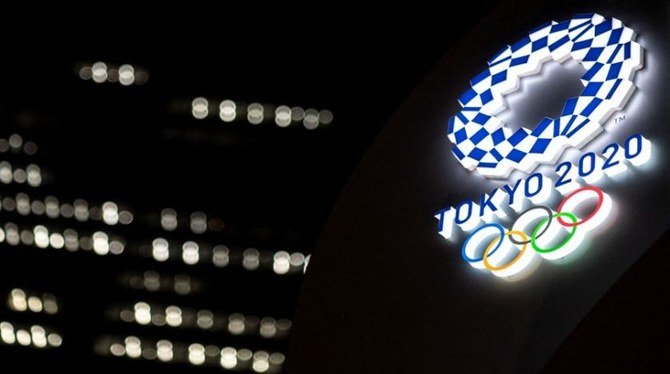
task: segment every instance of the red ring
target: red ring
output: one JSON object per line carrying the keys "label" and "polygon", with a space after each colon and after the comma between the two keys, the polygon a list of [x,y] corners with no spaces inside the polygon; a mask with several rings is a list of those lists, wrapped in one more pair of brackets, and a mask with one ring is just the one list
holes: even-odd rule
{"label": "red ring", "polygon": [[573,223],[564,222],[561,216],[557,216],[557,220],[563,227],[572,227],[580,225],[584,223],[593,218],[600,209],[602,205],[604,200],[604,196],[603,192],[600,188],[593,186],[586,186],[578,189],[574,191],[564,198],[558,206],[557,213],[561,213],[563,207],[567,200],[577,194],[583,191],[593,191],[597,193],[599,200],[594,210],[587,216],[580,221]]}

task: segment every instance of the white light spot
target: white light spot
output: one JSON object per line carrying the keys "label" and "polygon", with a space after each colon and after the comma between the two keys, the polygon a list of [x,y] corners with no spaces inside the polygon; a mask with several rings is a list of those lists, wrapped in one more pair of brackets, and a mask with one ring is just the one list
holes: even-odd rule
{"label": "white light spot", "polygon": [[212,260],[215,266],[220,267],[226,267],[229,263],[229,248],[224,245],[218,245],[213,248]]}
{"label": "white light spot", "polygon": [[247,270],[251,270],[249,271],[255,270],[259,267],[260,261],[260,256],[258,250],[251,248],[247,248],[243,253],[243,267]]}
{"label": "white light spot", "polygon": [[14,175],[13,177],[15,182],[19,184],[22,184],[26,182],[27,180],[27,174],[23,169],[19,168],[18,168],[14,170]]}
{"label": "white light spot", "polygon": [[229,332],[234,335],[239,335],[244,333],[245,327],[245,319],[243,315],[238,313],[234,313],[229,316],[229,320],[228,327]]}
{"label": "white light spot", "polygon": [[105,202],[102,206],[103,217],[103,221],[109,225],[116,225],[119,219],[118,212],[118,207],[116,203],[110,202]]}
{"label": "white light spot", "polygon": [[305,261],[305,255],[299,252],[296,252],[291,254],[290,259],[290,265],[296,267],[301,267],[303,266]]}
{"label": "white light spot", "polygon": [[194,118],[199,119],[203,119],[207,117],[209,113],[208,106],[208,100],[202,97],[199,97],[192,100],[192,114]]}
{"label": "white light spot", "polygon": [[130,212],[125,210],[120,212],[119,213],[119,222],[123,225],[128,225],[132,223],[134,218],[133,214]]}
{"label": "white light spot", "polygon": [[261,123],[264,119],[264,109],[262,104],[258,103],[250,103],[247,109],[248,114],[247,115],[247,119],[249,123],[256,125]]}
{"label": "white light spot", "polygon": [[64,204],[61,205],[60,210],[60,215],[65,218],[72,218],[74,215],[74,209],[72,205],[64,203]]}
{"label": "white light spot", "polygon": [[260,335],[265,338],[274,338],[277,332],[276,320],[273,318],[267,317],[269,318],[265,318],[261,321],[260,328]]}
{"label": "white light spot", "polygon": [[190,277],[187,275],[180,274],[175,276],[175,281],[174,288],[176,293],[181,295],[185,295],[190,293],[191,291],[191,286]]}
{"label": "white light spot", "polygon": [[166,321],[169,326],[176,327],[181,325],[182,323],[182,312],[180,308],[176,306],[168,306],[166,309]]}
{"label": "white light spot", "polygon": [[188,349],[189,353],[189,357],[188,358],[190,363],[194,365],[202,365],[205,361],[205,349],[203,345],[195,343],[190,345]]}
{"label": "white light spot", "polygon": [[16,204],[15,200],[10,197],[6,197],[2,199],[2,209],[4,209],[6,211],[11,212],[15,210],[16,208]]}
{"label": "white light spot", "polygon": [[12,183],[13,179],[13,175],[12,168],[11,164],[5,161],[1,161],[3,162],[0,162],[0,182],[5,183],[3,184],[8,184]]}
{"label": "white light spot", "polygon": [[92,77],[92,68],[89,66],[84,66],[80,68],[78,73],[80,78],[83,80],[90,80]]}
{"label": "white light spot", "polygon": [[147,360],[153,360],[157,357],[157,353],[155,348],[151,347],[146,347],[142,352],[142,357]]}
{"label": "white light spot", "polygon": [[127,322],[129,323],[134,321],[135,320],[134,313],[133,311],[127,309],[123,309],[119,314],[120,319],[125,322]]}
{"label": "white light spot", "polygon": [[209,357],[216,357],[220,354],[220,350],[217,346],[213,345],[209,345],[205,347],[205,355]]}
{"label": "white light spot", "polygon": [[33,214],[40,216],[44,214],[45,212],[45,206],[43,202],[39,200],[33,200],[31,204],[31,210]]}
{"label": "white light spot", "polygon": [[34,237],[31,231],[27,230],[21,230],[20,235],[20,242],[24,245],[29,246],[34,244]]}
{"label": "white light spot", "polygon": [[27,246],[32,245],[33,245],[34,241],[34,237],[31,231],[27,230],[21,230],[20,235],[20,240],[22,244]]}
{"label": "white light spot", "polygon": [[148,82],[149,76],[148,72],[138,69],[137,70],[135,74],[135,81],[138,85],[142,85]]}
{"label": "white light spot", "polygon": [[109,244],[109,252],[114,255],[117,255],[122,254],[125,248],[124,244],[121,241],[117,240],[112,240]]}
{"label": "white light spot", "polygon": [[125,347],[126,353],[129,357],[134,358],[139,358],[141,355],[142,351],[141,346],[141,342],[138,338],[133,336],[130,336],[125,339]]}
{"label": "white light spot", "polygon": [[31,210],[30,207],[30,201],[29,197],[25,194],[23,193],[19,193],[16,197],[16,209],[19,214],[24,216],[29,215]]}
{"label": "white light spot", "polygon": [[164,230],[168,231],[172,231],[176,229],[178,224],[177,218],[177,214],[175,210],[168,208],[162,210],[161,215],[161,225]]}
{"label": "white light spot", "polygon": [[291,109],[291,117],[292,121],[297,122],[301,121],[304,119],[305,113],[304,109],[302,107],[296,106]]}
{"label": "white light spot", "polygon": [[31,336],[29,332],[25,330],[21,329],[16,332],[16,339],[19,344],[25,346],[27,346],[31,344]]}
{"label": "white light spot", "polygon": [[14,149],[18,149],[22,147],[23,143],[23,139],[21,135],[17,134],[12,134],[9,138],[9,143],[10,147]]}
{"label": "white light spot", "polygon": [[[5,232],[6,236],[5,238],[7,243],[11,245],[18,245],[20,241],[20,239],[17,226],[10,222],[6,224],[5,225]],[[48,238],[47,241],[48,243]]]}
{"label": "white light spot", "polygon": [[277,330],[277,331],[280,335],[284,335],[287,334],[290,329],[292,325],[291,321],[287,319],[279,319],[276,324]]}
{"label": "white light spot", "polygon": [[117,357],[121,357],[122,356],[126,353],[126,349],[125,348],[122,344],[116,343],[115,343],[110,346],[110,353],[115,356]]}
{"label": "white light spot", "polygon": [[279,366],[283,364],[285,360],[285,355],[281,353],[277,352],[276,353],[272,353],[269,358],[269,364]]}
{"label": "white light spot", "polygon": [[225,369],[234,369],[237,365],[237,353],[235,349],[231,347],[226,347],[221,350],[221,355],[220,362],[221,366]]}
{"label": "white light spot", "polygon": [[60,207],[58,199],[52,196],[46,196],[45,201],[46,209],[45,209],[47,217],[52,218],[54,219],[59,217],[60,215]]}
{"label": "white light spot", "polygon": [[191,214],[190,227],[192,231],[197,234],[201,234],[207,231],[207,217],[205,213],[201,212],[195,212]]}
{"label": "white light spot", "polygon": [[97,232],[93,234],[93,249],[96,254],[101,255],[106,255],[109,251],[109,240],[107,234],[103,232]]}
{"label": "white light spot", "polygon": [[197,243],[190,241],[183,243],[182,250],[182,256],[184,263],[189,264],[187,265],[192,265],[196,264],[199,260],[199,248]]}
{"label": "white light spot", "polygon": [[157,343],[157,356],[159,360],[164,362],[168,362],[172,360],[174,356],[173,349],[173,345],[170,341],[166,340],[159,340]]}
{"label": "white light spot", "polygon": [[157,272],[153,271],[146,271],[144,274],[144,279],[143,283],[145,288],[149,291],[158,291],[160,288],[160,276]]}
{"label": "white light spot", "polygon": [[169,257],[169,246],[167,240],[160,238],[156,238],[152,243],[152,254],[155,260],[161,262],[166,261]]}
{"label": "white light spot", "polygon": [[212,327],[214,323],[214,317],[212,312],[208,310],[202,310],[197,313],[197,326],[203,329],[208,329]]}
{"label": "white light spot", "polygon": [[79,247],[84,250],[88,251],[93,249],[93,241],[90,237],[84,236],[83,235],[80,239]]}
{"label": "white light spot", "polygon": [[87,221],[89,218],[89,209],[88,204],[85,200],[79,199],[78,199],[74,201],[75,217],[75,219],[81,222]]}
{"label": "white light spot", "polygon": [[30,296],[28,299],[28,308],[33,312],[38,313],[42,311],[43,310],[43,306],[42,301],[39,297],[35,296]]}
{"label": "white light spot", "polygon": [[120,66],[118,71],[119,77],[119,81],[121,85],[128,86],[134,83],[135,79],[135,71],[132,65],[126,64]]}
{"label": "white light spot", "polygon": [[50,333],[47,337],[47,341],[50,346],[55,347],[59,347],[62,345],[63,341],[62,337],[57,333]]}
{"label": "white light spot", "polygon": [[47,248],[49,245],[49,235],[48,230],[45,226],[39,225],[34,227],[34,237],[35,245],[39,248]]}
{"label": "white light spot", "polygon": [[92,65],[92,78],[94,82],[98,83],[102,83],[106,81],[108,76],[107,65],[103,62],[97,62]]}
{"label": "white light spot", "polygon": [[65,230],[64,231],[64,236],[65,246],[66,250],[73,252],[73,251],[77,251],[79,248],[79,243],[78,234],[75,230],[71,229],[67,229]]}
{"label": "white light spot", "polygon": [[290,125],[291,123],[291,109],[287,106],[284,105],[277,107],[275,111],[275,123],[280,127],[286,127]]}
{"label": "white light spot", "polygon": [[237,351],[237,356],[238,360],[243,361],[248,361],[252,359],[253,353],[251,350],[247,349],[241,349]]}
{"label": "white light spot", "polygon": [[313,130],[317,128],[319,124],[319,112],[314,109],[309,108],[305,112],[303,123],[304,127],[309,130]]}
{"label": "white light spot", "polygon": [[6,344],[14,344],[16,341],[16,337],[14,332],[14,328],[12,324],[8,322],[0,322],[0,339]]}
{"label": "white light spot", "polygon": [[283,275],[289,272],[290,266],[290,256],[288,252],[282,251],[278,251],[280,252],[275,253],[273,260],[273,271],[277,274]]}
{"label": "white light spot", "polygon": [[321,124],[328,125],[333,122],[333,114],[331,111],[327,110],[321,110],[318,117]]}
{"label": "white light spot", "polygon": [[234,101],[230,100],[225,100],[220,103],[219,108],[219,115],[222,121],[227,122],[231,122],[235,120],[236,116],[236,105]]}
{"label": "white light spot", "polygon": [[164,315],[159,313],[158,314],[154,314],[151,318],[151,323],[156,326],[164,326],[166,323],[166,319]]}
{"label": "white light spot", "polygon": [[31,327],[31,332],[32,340],[34,345],[39,348],[43,348],[47,346],[47,340],[45,331],[43,327],[38,325],[36,325]]}
{"label": "white light spot", "polygon": [[49,294],[44,294],[43,297],[43,303],[44,311],[48,314],[53,315],[57,313],[58,311],[58,306],[56,298],[53,295]]}
{"label": "white light spot", "polygon": [[9,305],[11,309],[21,312],[26,311],[28,307],[25,292],[20,289],[13,289],[10,293],[9,301]]}
{"label": "white light spot", "polygon": [[31,141],[29,141],[25,143],[23,149],[25,154],[31,156],[36,154],[38,150],[38,146],[33,142]]}
{"label": "white light spot", "polygon": [[52,233],[49,238],[50,246],[56,249],[61,249],[63,248],[65,243],[62,235],[58,233]]}
{"label": "white light spot", "polygon": [[261,373],[266,372],[269,368],[269,354],[264,351],[257,351],[253,356],[253,360],[252,369],[256,372]]}
{"label": "white light spot", "polygon": [[151,312],[149,304],[143,302],[139,302],[134,305],[134,310],[135,314],[134,315],[135,321],[139,324],[144,325],[148,325],[151,321]]}

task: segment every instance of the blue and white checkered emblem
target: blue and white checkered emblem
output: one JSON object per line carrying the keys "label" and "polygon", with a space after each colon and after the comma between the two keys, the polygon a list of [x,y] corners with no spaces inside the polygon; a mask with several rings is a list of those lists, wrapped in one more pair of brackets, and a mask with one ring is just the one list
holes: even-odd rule
{"label": "blue and white checkered emblem", "polygon": [[[453,144],[453,153],[464,167],[490,177],[507,177],[514,169],[530,173],[541,163],[555,163],[568,146],[580,148],[598,135],[603,129],[603,125],[615,112],[623,109],[636,88],[633,82],[635,72],[643,67],[644,49],[635,41],[636,33],[614,18],[606,18],[597,14],[580,14],[567,21],[547,23],[531,31],[529,35],[510,46],[505,47],[488,62],[488,68],[471,80],[471,88],[459,97],[461,111],[449,120],[448,137]],[[544,63],[551,60],[561,62],[571,58],[583,65],[586,72],[581,79],[584,89],[579,97],[568,99],[559,117],[542,119],[532,130],[521,128],[515,131],[509,128],[496,116],[506,108],[504,96],[518,89],[520,78],[539,73]]]}

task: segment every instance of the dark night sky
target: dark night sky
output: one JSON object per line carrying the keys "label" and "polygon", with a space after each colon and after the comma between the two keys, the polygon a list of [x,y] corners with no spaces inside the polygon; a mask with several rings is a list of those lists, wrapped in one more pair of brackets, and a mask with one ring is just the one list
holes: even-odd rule
{"label": "dark night sky", "polygon": [[[371,141],[413,88],[450,48],[481,19],[497,0],[465,4],[465,13],[428,7],[406,12],[406,5],[397,9],[401,15],[391,18],[386,9],[366,14],[353,7],[345,18],[327,10],[312,10],[310,14],[256,17],[253,12],[212,12],[213,20],[196,17],[182,16],[161,22],[111,6],[100,19],[91,7],[84,23],[68,23],[63,19],[52,19],[53,24],[25,23],[5,35],[5,54],[1,61],[0,116],[9,129],[26,134],[43,146],[39,161],[54,174],[53,184],[46,192],[65,198],[85,197],[94,201],[117,200],[140,212],[155,212],[167,206],[186,211],[201,210],[223,218],[229,230],[222,239],[242,245],[254,243],[260,248],[293,248],[309,253],[347,179]],[[161,338],[162,330],[138,332],[101,317],[109,304],[145,298],[145,294],[118,288],[118,275],[126,271],[142,272],[155,264],[118,258],[52,254],[36,256],[30,250],[2,253],[2,261],[13,265],[0,282],[2,291],[20,285],[38,290],[47,288],[65,300],[64,314],[55,321],[69,339],[63,353],[47,353],[38,360],[30,360],[35,352],[18,347],[0,352],[34,368],[76,364],[92,370],[113,363],[123,370],[155,369],[152,362],[103,361],[92,353],[93,340],[101,333],[140,334]],[[195,276],[208,280],[209,288],[206,294],[190,297],[187,302],[219,308],[292,316],[300,280],[290,280],[288,289],[269,276],[232,271],[221,273],[201,268],[193,270]],[[311,132],[299,127],[279,130],[272,122],[253,127],[243,122],[227,125],[215,118],[199,121],[175,109],[196,96],[331,110],[336,118],[330,127]],[[77,65],[99,61],[119,65],[127,62],[151,72],[147,85],[122,87],[118,84],[97,84],[77,78]],[[246,290],[262,289],[266,298],[257,301]],[[166,365],[161,370],[183,372],[191,367]],[[183,330],[177,334],[184,341],[200,338]],[[183,271],[178,265],[166,264],[161,269],[168,272]],[[129,232],[128,237],[153,234]],[[1,311],[0,316],[16,317]]]}

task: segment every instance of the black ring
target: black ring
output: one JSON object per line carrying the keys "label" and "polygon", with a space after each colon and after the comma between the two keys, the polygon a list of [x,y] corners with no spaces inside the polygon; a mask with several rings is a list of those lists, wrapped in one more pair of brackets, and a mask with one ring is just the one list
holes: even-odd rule
{"label": "black ring", "polygon": [[[553,218],[554,213],[549,207],[545,206],[535,206],[528,209],[519,215],[519,216],[511,226],[510,230],[514,230],[514,226],[522,216],[523,216],[527,213],[533,210],[538,209],[542,209],[547,213],[548,219],[547,223],[544,228],[534,239],[539,239],[548,229],[550,225]],[[509,239],[513,244],[518,245],[524,245],[530,243],[531,239],[524,241],[519,241],[514,239],[513,235],[509,235]]]}

